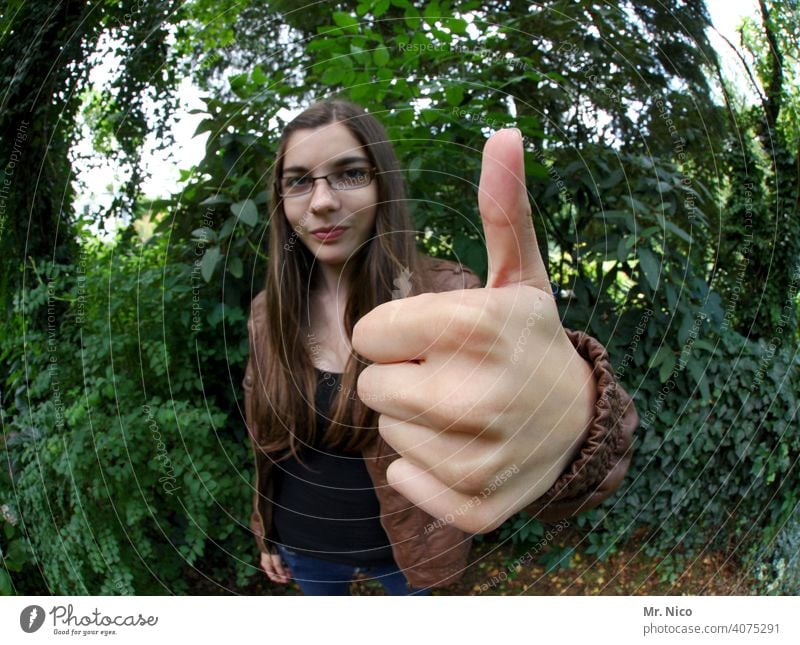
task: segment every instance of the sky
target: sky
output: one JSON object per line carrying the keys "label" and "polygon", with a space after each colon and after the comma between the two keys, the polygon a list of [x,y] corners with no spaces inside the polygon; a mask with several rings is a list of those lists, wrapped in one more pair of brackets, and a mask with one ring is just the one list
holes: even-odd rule
{"label": "sky", "polygon": [[[176,144],[161,153],[154,153],[155,143],[152,133],[145,145],[144,159],[145,167],[150,170],[151,177],[142,184],[143,193],[149,197],[165,197],[179,189],[179,175],[181,169],[189,169],[203,158],[208,133],[193,138],[194,132],[202,119],[202,114],[189,114],[191,110],[204,108],[199,91],[188,78],[181,82],[178,93],[182,106],[175,115],[172,130]],[[87,209],[91,212],[97,212],[110,206],[115,193],[124,181],[124,171],[105,162],[90,168],[80,163],[73,164],[78,177],[86,186],[79,189],[76,207],[79,211]],[[733,43],[738,45],[738,36],[735,30],[744,15],[758,16],[758,0],[707,0],[706,4],[714,26]],[[708,37],[721,56],[726,76],[731,79],[742,78],[740,63],[729,47],[721,38],[711,31]],[[91,77],[92,81],[101,87],[119,63],[106,55],[93,71]],[[89,137],[84,137],[75,148],[79,155],[92,155],[92,145]],[[105,223],[107,232],[113,232],[118,223],[111,221]],[[742,92],[748,95],[748,88],[742,87]]]}

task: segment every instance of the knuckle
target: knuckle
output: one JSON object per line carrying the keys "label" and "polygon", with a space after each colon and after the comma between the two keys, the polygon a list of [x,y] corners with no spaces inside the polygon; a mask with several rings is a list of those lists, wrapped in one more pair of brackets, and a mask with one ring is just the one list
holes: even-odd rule
{"label": "knuckle", "polygon": [[460,459],[451,465],[452,488],[458,492],[469,495],[475,495],[481,492],[491,480],[497,471],[496,459],[489,455],[481,455],[470,458]]}
{"label": "knuckle", "polygon": [[487,533],[497,527],[494,521],[494,515],[485,506],[478,506],[465,513],[454,522],[459,529],[468,533],[477,534],[482,534]]}
{"label": "knuckle", "polygon": [[370,366],[368,366],[362,370],[357,379],[356,384],[356,395],[363,401],[367,401],[374,395],[374,387],[371,382],[372,378],[370,374],[375,372],[370,370]]}
{"label": "knuckle", "polygon": [[463,305],[449,309],[443,309],[440,313],[437,327],[446,338],[458,347],[471,351],[486,352],[493,339],[492,327],[489,313],[486,308],[470,305]]}
{"label": "knuckle", "polygon": [[378,432],[383,440],[396,450],[398,450],[396,443],[396,427],[386,423],[385,419],[385,415],[379,415],[378,424]]}

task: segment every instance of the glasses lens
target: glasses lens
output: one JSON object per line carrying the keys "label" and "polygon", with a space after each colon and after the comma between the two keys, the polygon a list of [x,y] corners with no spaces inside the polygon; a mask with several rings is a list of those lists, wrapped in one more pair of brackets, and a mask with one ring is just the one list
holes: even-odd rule
{"label": "glasses lens", "polygon": [[[359,189],[370,185],[373,177],[373,168],[352,168],[342,171],[332,173],[324,177],[332,189],[339,191]],[[283,176],[280,181],[280,194],[284,197],[295,197],[305,195],[313,191],[314,177],[297,175],[296,176]],[[315,179],[322,179],[322,176]]]}
{"label": "glasses lens", "polygon": [[337,190],[351,190],[361,188],[370,184],[371,180],[371,173],[369,168],[352,168],[341,172],[335,173],[329,176],[329,180],[333,188]]}
{"label": "glasses lens", "polygon": [[313,182],[310,177],[296,176],[286,176],[281,179],[280,187],[282,195],[288,197],[304,195],[312,190]]}

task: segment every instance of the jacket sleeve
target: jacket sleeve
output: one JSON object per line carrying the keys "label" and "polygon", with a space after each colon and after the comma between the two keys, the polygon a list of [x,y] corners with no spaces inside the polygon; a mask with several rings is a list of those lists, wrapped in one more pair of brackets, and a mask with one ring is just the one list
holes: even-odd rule
{"label": "jacket sleeve", "polygon": [[[546,522],[557,522],[597,506],[618,488],[629,467],[632,454],[633,434],[639,423],[639,418],[632,400],[628,393],[618,385],[605,347],[598,341],[585,333],[566,330],[567,335],[581,357],[592,366],[597,388],[597,398],[587,438],[576,457],[547,492],[524,509],[529,514]],[[469,269],[465,268],[467,288],[481,288],[481,279]]]}
{"label": "jacket sleeve", "polygon": [[243,382],[245,418],[254,458],[255,472],[254,491],[250,521],[250,526],[257,543],[259,550],[263,553],[269,553],[270,551],[265,541],[266,536],[261,508],[261,500],[263,492],[261,490],[261,480],[265,471],[265,456],[259,446],[260,440],[260,435],[255,413],[253,391],[254,385],[257,380],[254,369],[254,359],[255,337],[252,313],[248,322],[249,347],[250,351]]}

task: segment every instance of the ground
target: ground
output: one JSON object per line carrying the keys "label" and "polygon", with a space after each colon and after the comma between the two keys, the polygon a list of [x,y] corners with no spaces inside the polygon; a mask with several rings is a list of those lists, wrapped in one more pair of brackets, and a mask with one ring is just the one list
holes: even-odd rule
{"label": "ground", "polygon": [[[635,536],[603,562],[578,547],[573,555],[571,567],[547,573],[545,566],[535,562],[515,567],[511,566],[517,557],[509,545],[501,545],[490,535],[483,541],[474,544],[471,554],[472,564],[460,581],[445,589],[434,590],[433,595],[743,595],[750,593],[752,581],[734,559],[722,552],[706,550],[682,564],[677,565],[663,557],[646,556],[641,549],[641,535]],[[299,595],[300,591],[294,583],[287,587],[270,584],[264,575],[246,592],[258,595]],[[351,587],[351,595],[385,595],[377,581],[357,581]],[[564,546],[574,546],[581,542],[577,531],[565,531],[563,538]]]}

